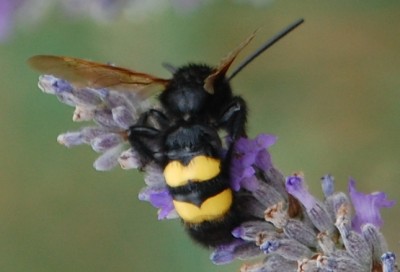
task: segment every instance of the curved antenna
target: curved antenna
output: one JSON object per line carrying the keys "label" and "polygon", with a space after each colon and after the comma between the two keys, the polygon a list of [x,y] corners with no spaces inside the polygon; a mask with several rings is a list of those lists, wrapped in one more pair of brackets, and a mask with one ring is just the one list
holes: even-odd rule
{"label": "curved antenna", "polygon": [[252,54],[239,64],[228,78],[228,81],[232,80],[232,78],[236,76],[240,71],[250,63],[257,57],[267,49],[293,30],[304,22],[304,21],[303,17],[294,22],[283,30],[268,40],[258,49]]}
{"label": "curved antenna", "polygon": [[175,66],[170,63],[166,62],[163,62],[162,65],[163,69],[164,68],[172,74],[173,74],[178,70]]}

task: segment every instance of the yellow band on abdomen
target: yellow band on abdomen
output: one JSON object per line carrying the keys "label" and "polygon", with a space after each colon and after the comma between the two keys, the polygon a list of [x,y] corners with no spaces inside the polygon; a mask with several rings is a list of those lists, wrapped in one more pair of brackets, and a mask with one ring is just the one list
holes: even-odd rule
{"label": "yellow band on abdomen", "polygon": [[175,209],[179,215],[185,222],[190,223],[200,223],[204,221],[208,221],[217,219],[223,216],[230,208],[232,204],[233,198],[232,191],[228,188],[216,195],[207,199],[202,203],[200,207],[195,206],[195,205],[190,203],[173,200],[173,202]]}
{"label": "yellow band on abdomen", "polygon": [[205,181],[211,179],[215,177],[219,174],[220,170],[220,160],[202,155],[193,158],[187,166],[178,161],[172,161],[168,163],[164,170],[164,176],[167,184],[172,187],[182,186],[187,184],[189,180],[198,182]]}

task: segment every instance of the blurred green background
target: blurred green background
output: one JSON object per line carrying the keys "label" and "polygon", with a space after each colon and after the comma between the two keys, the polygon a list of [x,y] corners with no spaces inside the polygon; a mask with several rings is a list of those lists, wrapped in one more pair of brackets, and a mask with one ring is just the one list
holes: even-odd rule
{"label": "blurred green background", "polygon": [[[0,271],[238,271],[240,262],[224,266],[214,266],[209,260],[209,252],[193,244],[183,231],[178,220],[157,221],[156,209],[136,198],[144,183],[140,173],[118,169],[110,172],[96,172],[91,166],[97,155],[87,145],[70,150],[56,143],[57,134],[80,127],[71,120],[73,109],[59,103],[54,97],[42,94],[37,87],[38,74],[27,67],[25,60],[35,54],[67,55],[104,62],[111,61],[119,65],[165,77],[170,75],[160,65],[164,60],[179,66],[193,60],[215,64],[257,28],[262,27],[255,39],[240,56],[244,57],[268,38],[296,19],[304,16],[307,22],[260,57],[232,81],[234,89],[247,100],[250,108],[249,131],[250,136],[263,132],[275,134],[280,138],[271,151],[275,165],[287,175],[294,171],[304,171],[312,192],[321,197],[319,179],[325,172],[335,175],[337,190],[346,190],[349,176],[356,178],[358,189],[364,192],[379,190],[387,192],[390,199],[398,199],[400,189],[400,1],[274,1],[263,7],[235,4],[230,1],[216,1],[186,14],[180,14],[168,8],[140,21],[133,22],[123,19],[101,24],[89,19],[70,20],[54,10],[32,29],[17,25],[13,36],[0,46],[0,123],[1,127],[0,160]],[[399,204],[392,209],[382,210],[385,222],[383,230],[392,251],[399,253]]]}

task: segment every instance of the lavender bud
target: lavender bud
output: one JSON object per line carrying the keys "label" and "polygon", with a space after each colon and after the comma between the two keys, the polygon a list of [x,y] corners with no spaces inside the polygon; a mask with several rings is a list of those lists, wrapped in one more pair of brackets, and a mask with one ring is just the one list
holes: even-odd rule
{"label": "lavender bud", "polygon": [[239,238],[246,241],[256,241],[258,234],[264,231],[271,231],[269,232],[275,231],[274,227],[270,224],[266,222],[260,221],[246,221],[232,231],[232,235],[237,238]]}
{"label": "lavender bud", "polygon": [[140,160],[138,153],[132,148],[131,148],[123,152],[122,153],[118,159],[118,161],[122,169],[136,169],[142,167],[143,165]]}
{"label": "lavender bud", "polygon": [[364,266],[369,267],[371,264],[372,258],[372,254],[371,249],[365,239],[359,234],[354,231],[349,229],[348,226],[344,222],[338,221],[336,225],[341,235],[342,240],[345,247],[348,253],[352,255],[358,262]]}
{"label": "lavender bud", "polygon": [[122,147],[119,145],[115,147],[108,150],[99,157],[96,160],[93,165],[96,170],[101,171],[106,171],[110,170],[115,167],[118,163],[118,157],[119,157],[122,150]]}
{"label": "lavender bud", "polygon": [[84,88],[86,89],[78,89],[74,91],[74,100],[77,105],[81,105],[83,107],[89,107],[93,108],[100,105],[102,102],[97,91],[94,90],[89,88]]}
{"label": "lavender bud", "polygon": [[73,116],[73,118],[72,118],[74,122],[89,121],[93,119],[94,115],[94,110],[92,109],[87,108],[78,106],[76,106],[75,109]]}
{"label": "lavender bud", "polygon": [[123,142],[123,138],[118,134],[114,133],[107,133],[109,134],[104,134],[98,136],[92,140],[91,145],[94,151],[99,152],[104,152],[110,149],[115,147]]}
{"label": "lavender bud", "polygon": [[265,254],[272,253],[276,253],[289,260],[296,261],[300,259],[306,258],[310,258],[313,254],[311,250],[307,247],[292,239],[281,239],[279,240],[271,240],[267,241],[260,246],[260,248]]}
{"label": "lavender bud", "polygon": [[71,147],[83,144],[84,142],[84,138],[81,132],[66,132],[68,133],[60,134],[57,138],[57,142],[67,147]]}
{"label": "lavender bud", "polygon": [[112,113],[113,119],[118,126],[124,129],[127,129],[135,123],[135,121],[133,117],[132,112],[127,109],[127,108],[123,106],[120,106],[112,109]]}
{"label": "lavender bud", "polygon": [[372,257],[374,261],[379,261],[381,257],[384,253],[388,251],[388,247],[382,233],[378,230],[376,226],[372,224],[366,224],[362,226],[362,234],[364,238],[372,249],[373,255]]}

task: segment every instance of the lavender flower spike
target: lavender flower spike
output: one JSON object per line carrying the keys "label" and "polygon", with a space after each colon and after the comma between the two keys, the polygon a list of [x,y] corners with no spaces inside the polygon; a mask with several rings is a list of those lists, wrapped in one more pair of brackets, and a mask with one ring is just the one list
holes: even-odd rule
{"label": "lavender flower spike", "polygon": [[[275,136],[261,134],[254,139],[242,138],[235,142],[229,172],[230,185],[235,194],[235,212],[244,218],[231,228],[232,239],[217,247],[210,257],[215,264],[223,264],[238,259],[242,260],[265,256],[261,262],[242,266],[241,271],[262,272],[270,271],[283,272],[307,271],[336,272],[396,272],[395,256],[389,250],[383,235],[379,229],[383,222],[380,213],[380,208],[393,206],[395,201],[390,201],[384,193],[364,194],[356,191],[354,181],[350,179],[349,192],[352,202],[344,192],[334,192],[333,177],[329,175],[324,176],[322,186],[325,197],[324,201],[319,200],[308,191],[302,174],[290,175],[285,181],[284,177],[272,164],[271,156],[267,150],[276,140]],[[50,76],[41,76],[39,85],[44,92],[56,96],[59,101],[75,108],[74,121],[91,121],[90,125],[84,127],[77,131],[64,133],[58,137],[58,141],[68,147],[84,144],[90,145],[95,151],[102,153],[94,163],[95,169],[103,171],[110,170],[119,163],[123,169],[137,168],[145,172],[145,187],[140,191],[139,199],[148,202],[158,209],[158,219],[170,219],[178,217],[163,174],[163,167],[154,162],[146,162],[128,142],[129,127],[136,123],[140,115],[148,109],[147,101],[135,95],[110,89],[92,89],[83,91],[64,80]],[[352,207],[356,212],[354,217],[351,213]],[[225,146],[229,146],[230,142],[226,140]]]}

